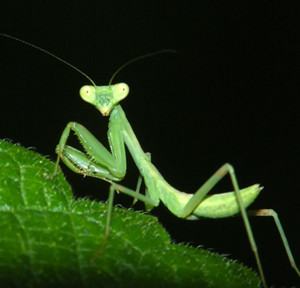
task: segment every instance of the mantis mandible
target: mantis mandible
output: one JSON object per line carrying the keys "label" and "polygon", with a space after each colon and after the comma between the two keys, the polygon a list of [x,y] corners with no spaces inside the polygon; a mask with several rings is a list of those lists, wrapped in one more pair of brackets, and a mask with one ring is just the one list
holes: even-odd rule
{"label": "mantis mandible", "polygon": [[[138,57],[126,63],[115,72],[107,86],[98,86],[83,72],[71,64],[51,53],[37,46],[9,35],[1,34],[3,36],[23,43],[41,51],[72,67],[88,79],[93,84],[84,86],[80,90],[80,95],[83,100],[91,104],[104,116],[109,116],[109,126],[107,134],[111,152],[107,149],[81,124],[74,122],[69,122],[63,132],[56,148],[57,158],[54,175],[57,171],[60,159],[66,166],[75,172],[87,176],[98,178],[110,183],[106,224],[104,239],[105,244],[109,236],[109,232],[114,195],[115,191],[124,193],[134,198],[134,203],[138,200],[144,202],[147,211],[159,205],[161,201],[175,216],[189,220],[196,220],[203,217],[210,218],[223,218],[232,216],[240,213],[243,220],[252,250],[254,254],[263,286],[267,286],[257,247],[249,221],[248,216],[272,216],[277,227],[291,265],[300,278],[300,272],[295,262],[277,213],[271,209],[262,209],[250,211],[245,210],[256,198],[262,189],[258,184],[253,185],[243,189],[239,188],[238,182],[232,165],[227,163],[222,166],[193,194],[182,192],[172,187],[163,177],[157,169],[151,162],[150,154],[144,152],[119,102],[129,95],[129,86],[124,83],[112,84],[115,75],[127,65],[140,59],[161,53],[172,51],[168,50],[163,50]],[[125,145],[126,145],[140,173],[136,189],[132,190],[116,183],[122,180],[126,174],[126,158]],[[232,192],[208,195],[214,186],[227,174],[229,174],[233,188]],[[71,131],[75,133],[84,149],[85,153],[66,144]],[[144,179],[146,190],[144,195],[139,192],[142,181]],[[104,248],[103,244],[93,260],[97,259]]]}

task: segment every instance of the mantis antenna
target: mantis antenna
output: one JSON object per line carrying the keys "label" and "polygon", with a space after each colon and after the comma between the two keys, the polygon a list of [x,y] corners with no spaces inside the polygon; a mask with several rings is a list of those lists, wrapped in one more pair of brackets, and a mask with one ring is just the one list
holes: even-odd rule
{"label": "mantis antenna", "polygon": [[[26,41],[10,35],[2,33],[0,33],[1,36],[14,40],[29,46],[38,50],[50,56],[67,65],[81,74],[86,78],[92,83],[95,88],[96,86],[95,82],[88,76],[88,75],[78,68],[71,64],[65,60],[46,50],[38,46]],[[116,75],[124,68],[130,64],[145,58],[154,56],[159,54],[166,53],[176,53],[176,51],[171,49],[163,49],[165,50],[161,50],[149,53],[135,58],[128,61],[115,71],[109,82],[109,86],[111,86],[111,84]]]}
{"label": "mantis antenna", "polygon": [[138,61],[145,58],[154,56],[159,54],[166,53],[176,53],[176,50],[170,49],[163,49],[165,50],[161,50],[154,52],[149,53],[135,58],[130,60],[124,64],[119,68],[118,68],[112,76],[109,82],[109,86],[111,85],[113,80],[118,73],[124,68],[130,64],[134,62]]}
{"label": "mantis antenna", "polygon": [[6,34],[1,33],[0,35],[7,38],[12,39],[19,42],[34,48],[41,51],[41,52],[45,53],[50,56],[55,58],[56,59],[72,68],[77,71],[85,77],[96,87],[96,85],[92,79],[86,74],[82,71],[73,65],[59,57],[52,53],[44,49],[29,42],[25,41],[13,36]]}

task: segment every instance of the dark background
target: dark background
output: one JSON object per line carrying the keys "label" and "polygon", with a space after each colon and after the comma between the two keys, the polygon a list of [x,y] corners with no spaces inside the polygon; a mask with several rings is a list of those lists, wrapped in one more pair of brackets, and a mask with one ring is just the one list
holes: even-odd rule
{"label": "dark background", "polygon": [[[56,54],[84,71],[99,85],[107,84],[114,71],[128,60],[143,54],[166,48],[177,49],[177,54],[164,54],[132,64],[119,73],[115,80],[128,83],[131,89],[130,94],[122,105],[144,150],[152,152],[152,160],[167,180],[180,190],[192,193],[218,168],[227,161],[234,165],[241,188],[259,182],[266,187],[251,208],[272,208],[278,212],[296,259],[300,264],[299,151],[299,79],[300,73],[299,48],[299,1],[78,1],[10,1],[1,1],[1,17],[3,32],[31,42]],[[80,99],[78,91],[82,85],[89,84],[84,77],[56,60],[29,47],[1,37],[1,107],[0,137],[11,139],[55,159],[55,147],[68,120],[80,122],[106,144],[107,121],[92,107]],[[163,205],[152,212],[170,233],[174,241],[200,245],[238,260],[255,269],[255,262],[240,218],[188,222],[175,217]],[[300,280],[291,269],[272,219],[259,217],[251,220],[268,282],[276,287],[300,287]],[[91,196],[103,201],[107,199],[108,183],[75,174],[63,167],[75,194],[82,197]],[[122,184],[134,188],[138,173],[129,155],[128,175]],[[216,192],[231,189],[230,182],[227,178],[216,188]],[[126,206],[132,200],[120,194],[115,201]],[[143,210],[143,204],[136,207]]]}

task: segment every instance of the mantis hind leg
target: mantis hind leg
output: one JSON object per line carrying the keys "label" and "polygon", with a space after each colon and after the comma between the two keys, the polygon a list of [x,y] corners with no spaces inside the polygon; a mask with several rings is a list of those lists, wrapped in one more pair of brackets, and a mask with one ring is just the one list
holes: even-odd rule
{"label": "mantis hind leg", "polygon": [[251,210],[247,211],[247,214],[250,216],[269,216],[273,217],[275,223],[278,231],[282,240],[282,241],[291,265],[298,275],[300,278],[300,271],[296,264],[296,263],[293,256],[286,236],[280,221],[278,215],[274,210],[270,209],[260,209],[258,210]]}
{"label": "mantis hind leg", "polygon": [[246,230],[250,244],[252,250],[254,254],[259,272],[263,286],[267,287],[265,278],[256,244],[252,230],[246,210],[243,204],[238,183],[234,170],[233,166],[228,163],[226,163],[217,170],[195,193],[192,198],[188,201],[183,210],[182,216],[188,218],[188,216],[193,215],[193,212],[198,205],[200,204],[203,199],[211,190],[225,175],[229,174],[234,190],[236,198],[239,208]]}

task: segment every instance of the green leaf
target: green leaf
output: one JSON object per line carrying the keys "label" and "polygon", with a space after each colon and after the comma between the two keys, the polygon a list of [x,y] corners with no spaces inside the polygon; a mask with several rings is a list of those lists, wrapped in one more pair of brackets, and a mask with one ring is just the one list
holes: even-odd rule
{"label": "green leaf", "polygon": [[110,236],[104,250],[94,262],[91,261],[99,249],[104,238],[106,208],[105,204],[84,199],[74,200],[71,189],[61,172],[53,178],[54,164],[38,154],[12,143],[0,141],[0,287],[152,287],[259,287],[260,281],[255,273],[237,262],[211,252],[184,245],[175,245],[170,242],[170,237],[154,217],[130,210],[114,207]]}

